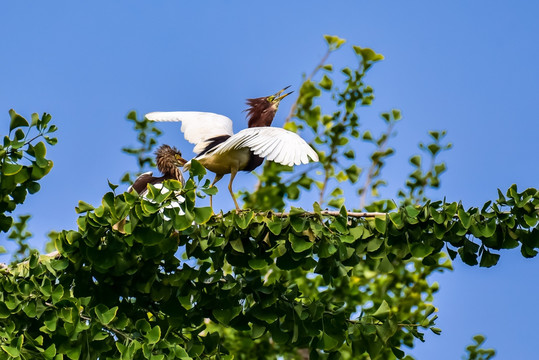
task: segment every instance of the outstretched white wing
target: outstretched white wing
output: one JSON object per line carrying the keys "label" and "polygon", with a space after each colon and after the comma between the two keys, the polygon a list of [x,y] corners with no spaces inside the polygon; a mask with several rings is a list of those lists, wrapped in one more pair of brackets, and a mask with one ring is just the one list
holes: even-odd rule
{"label": "outstretched white wing", "polygon": [[242,130],[217,146],[210,154],[222,154],[234,149],[238,149],[247,147],[256,155],[281,164],[290,166],[294,165],[307,164],[310,160],[315,161],[319,161],[317,153],[297,134],[281,128],[273,127],[255,127]]}
{"label": "outstretched white wing", "polygon": [[233,136],[233,129],[232,122],[227,116],[206,112],[178,111],[176,112],[152,112],[145,115],[148,120],[163,122],[182,122],[181,130],[184,134],[185,139],[191,143],[195,144],[193,151],[197,154],[204,150],[207,144],[207,140],[217,136],[228,135]]}

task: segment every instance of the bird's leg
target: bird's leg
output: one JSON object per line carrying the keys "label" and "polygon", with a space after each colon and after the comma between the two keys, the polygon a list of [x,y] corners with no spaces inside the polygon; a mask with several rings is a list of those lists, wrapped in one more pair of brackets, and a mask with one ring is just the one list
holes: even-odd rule
{"label": "bird's leg", "polygon": [[232,189],[232,184],[234,179],[236,175],[238,170],[236,169],[231,169],[231,173],[230,180],[228,188],[231,195],[234,201],[236,208],[237,211],[240,211],[240,208],[238,204]]}
{"label": "bird's leg", "polygon": [[[213,181],[210,186],[210,188],[214,186],[214,184],[220,180],[223,176],[223,174],[216,174],[216,175]],[[213,212],[212,199],[213,195],[210,195],[210,206],[212,209]]]}

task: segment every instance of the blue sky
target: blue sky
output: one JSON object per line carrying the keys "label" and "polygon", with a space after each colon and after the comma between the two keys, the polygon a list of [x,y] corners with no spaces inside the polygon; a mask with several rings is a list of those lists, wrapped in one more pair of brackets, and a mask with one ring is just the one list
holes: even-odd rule
{"label": "blue sky", "polygon": [[[366,81],[374,87],[376,98],[373,107],[360,110],[363,123],[378,123],[378,113],[397,107],[405,116],[392,143],[398,152],[389,162],[384,176],[392,180],[384,192],[391,198],[411,170],[406,161],[429,129],[446,129],[455,148],[442,156],[449,170],[442,178],[442,190],[430,193],[431,197],[463,202],[467,206],[480,206],[486,201],[497,198],[496,188],[505,190],[514,182],[521,189],[538,186],[539,170],[536,160],[539,127],[536,106],[539,95],[538,3],[529,1],[383,1],[343,1],[330,3],[321,1],[228,2],[126,1],[109,2],[3,2],[0,6],[0,111],[4,132],[8,130],[9,108],[29,117],[32,112],[50,112],[58,129],[59,144],[48,151],[56,166],[42,182],[42,191],[30,197],[20,213],[32,213],[30,229],[35,235],[34,244],[39,247],[48,231],[75,227],[75,206],[80,199],[96,204],[108,189],[107,178],[116,183],[126,170],[137,169],[134,160],[121,153],[120,148],[136,142],[125,116],[131,109],[143,113],[159,110],[196,110],[218,112],[233,118],[236,131],[244,127],[244,99],[267,95],[289,84],[297,91],[303,73],[309,73],[326,51],[322,34],[335,34],[353,44],[372,48],[385,56],[385,60],[373,68]],[[491,269],[471,268],[456,260],[454,272],[432,277],[442,287],[435,302],[439,309],[441,336],[430,335],[411,352],[419,359],[458,359],[475,333],[487,335],[487,345],[498,349],[498,358],[535,358],[538,286],[534,286],[532,277],[539,269],[538,259],[524,260],[517,250],[503,252],[499,265]],[[183,141],[177,125],[164,123],[162,142],[177,144],[187,156],[191,147]],[[338,68],[354,61],[350,47],[329,60]],[[293,100],[287,98],[281,105],[274,124],[280,126]],[[257,180],[245,173],[234,186],[249,188]],[[224,190],[216,198],[216,207],[231,208],[228,196]]]}

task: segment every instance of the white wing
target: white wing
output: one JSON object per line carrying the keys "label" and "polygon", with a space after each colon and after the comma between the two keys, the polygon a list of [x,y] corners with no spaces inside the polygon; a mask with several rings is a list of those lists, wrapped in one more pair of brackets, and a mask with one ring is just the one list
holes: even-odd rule
{"label": "white wing", "polygon": [[232,122],[227,116],[206,112],[179,111],[177,112],[152,112],[145,115],[148,120],[153,121],[182,122],[181,130],[184,134],[185,139],[191,143],[195,144],[194,152],[198,154],[203,151],[207,144],[207,140],[214,137],[224,135],[233,135],[233,129]]}
{"label": "white wing", "polygon": [[222,154],[230,150],[248,147],[256,155],[263,157],[281,164],[290,166],[294,165],[305,164],[309,163],[309,158],[313,161],[319,161],[317,153],[297,134],[281,128],[273,127],[255,127],[242,130],[217,146],[210,154]]}

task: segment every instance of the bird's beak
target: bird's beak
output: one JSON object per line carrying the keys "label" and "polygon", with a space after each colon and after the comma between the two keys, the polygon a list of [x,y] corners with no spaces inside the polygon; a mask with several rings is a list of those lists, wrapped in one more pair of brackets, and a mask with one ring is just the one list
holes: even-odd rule
{"label": "bird's beak", "polygon": [[184,166],[187,162],[188,161],[181,157],[178,159],[177,159],[180,165],[180,166]]}
{"label": "bird's beak", "polygon": [[274,102],[279,102],[284,98],[294,92],[292,91],[285,94],[281,95],[284,91],[290,87],[290,85],[277,92],[274,96],[275,97]]}

